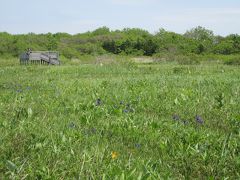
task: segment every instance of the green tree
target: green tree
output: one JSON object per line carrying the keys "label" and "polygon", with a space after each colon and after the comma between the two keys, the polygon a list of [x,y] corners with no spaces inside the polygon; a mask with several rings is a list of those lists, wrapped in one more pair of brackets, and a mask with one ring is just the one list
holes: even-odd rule
{"label": "green tree", "polygon": [[99,28],[92,32],[92,35],[95,36],[101,35],[105,35],[110,33],[110,29],[108,27],[104,26],[104,27]]}
{"label": "green tree", "polygon": [[235,49],[233,45],[233,41],[222,41],[222,42],[218,44],[214,47],[213,52],[217,54],[222,54],[227,55],[231,54],[235,52]]}
{"label": "green tree", "polygon": [[185,37],[193,39],[200,41],[213,41],[214,39],[214,35],[213,31],[212,31],[200,26],[197,27],[192,29],[188,31],[184,34]]}
{"label": "green tree", "polygon": [[57,50],[57,41],[54,35],[50,33],[48,33],[47,36],[47,50],[51,51],[56,50]]}

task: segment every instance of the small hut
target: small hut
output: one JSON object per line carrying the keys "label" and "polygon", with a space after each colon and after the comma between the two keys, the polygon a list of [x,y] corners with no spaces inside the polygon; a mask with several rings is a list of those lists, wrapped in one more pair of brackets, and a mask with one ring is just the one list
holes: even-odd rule
{"label": "small hut", "polygon": [[60,65],[59,54],[58,52],[50,51],[33,51],[29,50],[26,52],[21,54],[20,57],[20,64],[24,65],[29,64],[39,64],[56,65]]}

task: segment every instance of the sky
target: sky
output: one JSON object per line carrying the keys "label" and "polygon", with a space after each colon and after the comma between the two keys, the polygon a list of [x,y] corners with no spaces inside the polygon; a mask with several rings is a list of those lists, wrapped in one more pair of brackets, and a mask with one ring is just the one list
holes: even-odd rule
{"label": "sky", "polygon": [[20,34],[32,32],[35,33],[45,33],[49,32],[53,33],[60,32],[64,32],[72,34],[80,33],[93,30],[103,26],[107,26],[112,30],[127,28],[141,28],[153,33],[157,32],[160,28],[179,33],[183,33],[194,27],[201,26],[214,31],[216,35],[240,34],[240,0],[0,0],[0,32],[6,32],[14,34]]}

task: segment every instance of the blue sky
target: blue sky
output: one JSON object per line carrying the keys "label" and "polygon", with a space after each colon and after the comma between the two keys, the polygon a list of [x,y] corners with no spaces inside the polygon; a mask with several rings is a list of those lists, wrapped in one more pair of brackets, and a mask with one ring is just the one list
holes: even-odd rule
{"label": "blue sky", "polygon": [[0,32],[4,31],[15,34],[32,32],[36,33],[57,32],[65,32],[73,34],[83,32],[90,31],[102,26],[106,26],[113,30],[118,29],[122,29],[128,27],[136,27],[145,29],[153,33],[157,31],[161,28],[179,33],[183,33],[193,27],[200,25],[212,30],[217,34],[222,35],[226,35],[232,33],[236,33],[240,34],[240,0],[84,0],[0,0]]}

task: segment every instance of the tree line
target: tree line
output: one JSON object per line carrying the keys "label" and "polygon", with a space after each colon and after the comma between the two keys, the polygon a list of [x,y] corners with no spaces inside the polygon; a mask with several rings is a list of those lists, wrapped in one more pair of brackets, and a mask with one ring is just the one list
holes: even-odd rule
{"label": "tree line", "polygon": [[149,33],[148,31],[136,28],[126,28],[122,30],[111,31],[108,27],[102,27],[90,32],[76,34],[72,35],[65,33],[58,33],[54,34],[50,33],[44,34],[33,34],[35,33],[13,35],[5,32],[0,32],[0,56],[12,56],[17,57],[28,48],[35,50],[44,50],[58,51],[67,58],[77,58],[82,55],[99,55],[111,53],[112,54],[118,54],[138,56],[153,56],[153,55],[169,53],[178,55],[179,54],[185,55],[192,54],[221,54],[225,55],[236,54],[240,54],[240,36],[237,34],[231,34],[225,37],[214,35],[213,31],[207,29],[199,26],[190,30],[183,34],[179,34],[174,32],[171,32],[161,29],[157,32],[153,34]]}

